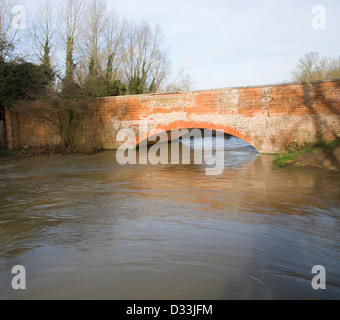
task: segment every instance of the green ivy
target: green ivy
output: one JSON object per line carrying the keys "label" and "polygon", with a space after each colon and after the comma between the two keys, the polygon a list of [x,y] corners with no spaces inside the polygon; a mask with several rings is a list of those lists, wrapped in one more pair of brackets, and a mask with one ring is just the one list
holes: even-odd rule
{"label": "green ivy", "polygon": [[41,94],[48,84],[52,82],[54,76],[52,70],[46,66],[42,65],[40,66],[26,62],[8,62],[0,61],[0,106],[10,108],[15,101],[20,100],[34,100]]}

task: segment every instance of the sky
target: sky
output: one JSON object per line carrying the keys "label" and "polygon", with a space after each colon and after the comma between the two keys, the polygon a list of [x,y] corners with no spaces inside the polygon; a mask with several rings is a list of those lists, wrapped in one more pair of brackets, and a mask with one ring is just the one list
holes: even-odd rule
{"label": "sky", "polygon": [[[165,38],[165,43],[175,71],[183,70],[190,75],[193,82],[192,88],[197,90],[280,83],[291,80],[290,72],[297,64],[300,57],[309,52],[316,51],[322,56],[338,57],[340,53],[340,0],[173,0],[169,1],[161,0],[107,0],[108,6],[116,9],[120,16],[136,22],[147,21],[154,25],[160,26]],[[312,13],[315,6],[322,6],[325,10],[325,29],[316,29],[320,24],[318,19],[320,11]],[[39,0],[24,0],[29,15],[39,4]]]}

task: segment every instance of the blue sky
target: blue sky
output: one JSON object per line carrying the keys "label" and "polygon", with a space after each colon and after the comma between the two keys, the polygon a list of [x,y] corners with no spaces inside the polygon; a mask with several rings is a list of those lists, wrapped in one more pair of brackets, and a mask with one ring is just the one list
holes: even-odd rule
{"label": "blue sky", "polygon": [[[290,80],[290,71],[297,63],[300,57],[309,51],[316,51],[323,55],[335,57],[340,56],[340,0],[201,0],[107,0],[109,6],[115,8],[121,16],[136,22],[146,20],[153,24],[159,24],[164,34],[174,69],[178,70],[183,69],[191,75],[193,82],[193,89],[207,89],[237,86],[277,83]],[[315,30],[312,26],[312,22],[315,15],[311,11],[315,5],[323,5],[326,10],[326,30]],[[32,11],[39,1],[26,0],[26,6]]]}

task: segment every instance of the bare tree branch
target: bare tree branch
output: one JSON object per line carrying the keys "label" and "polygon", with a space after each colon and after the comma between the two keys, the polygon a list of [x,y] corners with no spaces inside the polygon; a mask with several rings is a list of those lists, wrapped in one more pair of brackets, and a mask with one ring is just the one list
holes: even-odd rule
{"label": "bare tree branch", "polygon": [[296,68],[292,70],[291,74],[294,81],[299,82],[305,82],[323,80],[329,80],[336,79],[340,78],[340,57],[333,59],[328,57],[324,57],[320,58],[320,55],[316,52],[311,52],[306,54],[300,59],[298,64]]}

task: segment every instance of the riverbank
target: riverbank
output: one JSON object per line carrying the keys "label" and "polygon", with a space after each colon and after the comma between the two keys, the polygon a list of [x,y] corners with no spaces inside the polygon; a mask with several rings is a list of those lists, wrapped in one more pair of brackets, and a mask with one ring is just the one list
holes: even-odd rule
{"label": "riverbank", "polygon": [[322,143],[315,145],[306,147],[296,152],[287,154],[283,154],[276,157],[274,161],[275,164],[280,167],[292,166],[299,167],[309,167],[320,168],[336,172],[340,172],[340,140],[330,143]]}
{"label": "riverbank", "polygon": [[47,147],[41,147],[29,148],[27,147],[19,149],[9,150],[0,150],[0,161],[5,161],[23,159],[34,157],[43,157],[56,156],[79,155],[85,155],[94,154],[105,150],[101,150],[90,152],[71,152],[64,149],[59,146],[49,146]]}
{"label": "riverbank", "polygon": [[47,147],[43,148],[24,148],[12,150],[0,150],[0,160],[10,160],[23,159],[32,157],[37,156],[50,156],[61,155],[65,154],[60,148],[56,147]]}

